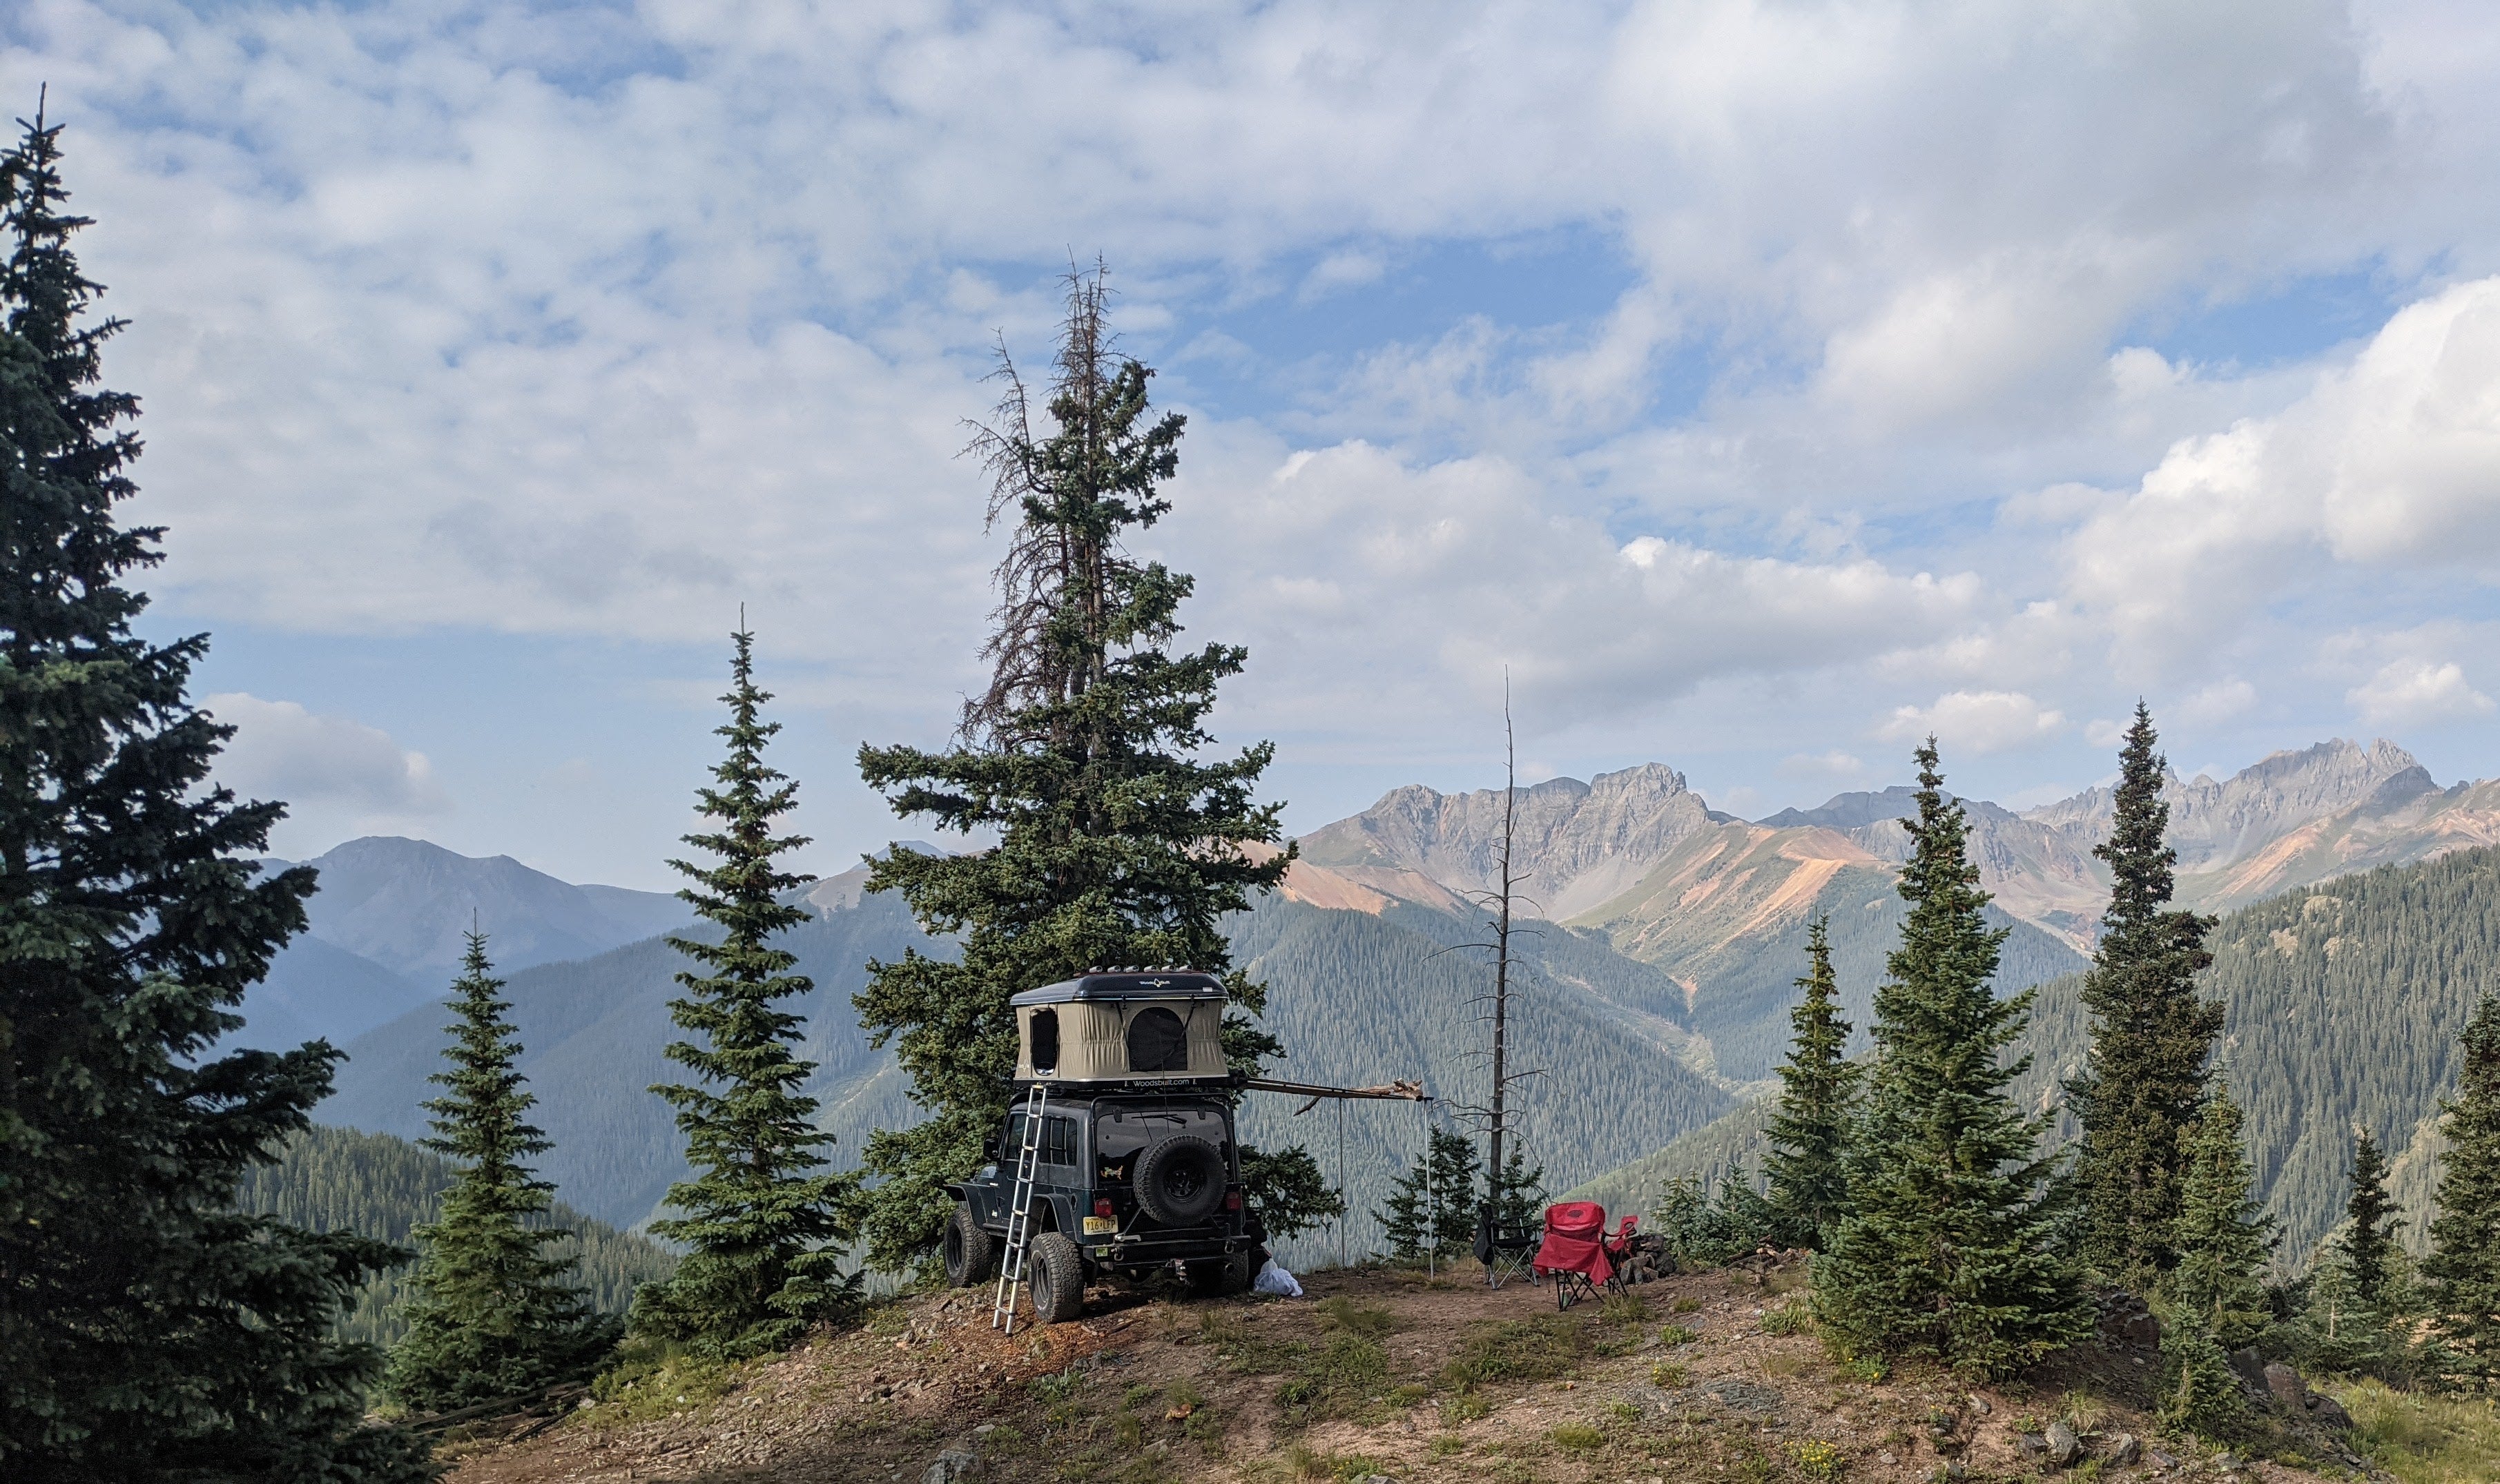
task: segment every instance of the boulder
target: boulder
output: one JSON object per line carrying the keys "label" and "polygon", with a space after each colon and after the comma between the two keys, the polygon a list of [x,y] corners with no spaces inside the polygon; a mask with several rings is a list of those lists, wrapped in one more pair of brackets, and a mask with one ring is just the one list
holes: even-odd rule
{"label": "boulder", "polygon": [[2228,1359],[2230,1367],[2250,1389],[2260,1393],[2266,1390],[2266,1368],[2268,1363],[2260,1352],[2253,1346],[2230,1352]]}
{"label": "boulder", "polygon": [[981,1469],[979,1460],[970,1450],[958,1447],[942,1451],[924,1473],[922,1484],[955,1484],[959,1481],[975,1477]]}
{"label": "boulder", "polygon": [[2279,1401],[2290,1407],[2297,1408],[2303,1406],[2308,1387],[2298,1372],[2290,1367],[2278,1362],[2266,1365],[2261,1373],[2267,1390]]}
{"label": "boulder", "polygon": [[2136,1463],[2141,1455],[2141,1444],[2133,1435],[2121,1433],[2113,1438],[2107,1457],[2115,1467],[2123,1468],[2129,1467]]}
{"label": "boulder", "polygon": [[2017,1449],[2026,1461],[2038,1461],[2047,1459],[2049,1451],[2047,1439],[2041,1434],[2018,1434],[2016,1440]]}
{"label": "boulder", "polygon": [[2348,1432],[2354,1426],[2353,1421],[2346,1408],[2333,1398],[2320,1395],[2312,1395],[2307,1401],[2306,1409],[2310,1418],[2319,1426],[2335,1432]]}
{"label": "boulder", "polygon": [[2055,1467],[2062,1468],[2070,1466],[2080,1458],[2083,1450],[2079,1437],[2065,1422],[2057,1421],[2050,1424],[2044,1436],[2049,1462]]}

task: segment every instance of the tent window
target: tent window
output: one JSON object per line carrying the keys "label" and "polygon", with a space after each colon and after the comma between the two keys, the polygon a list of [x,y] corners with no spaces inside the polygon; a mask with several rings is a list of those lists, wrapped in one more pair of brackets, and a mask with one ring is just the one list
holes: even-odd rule
{"label": "tent window", "polygon": [[1186,1030],[1180,1016],[1170,1010],[1154,1006],[1135,1014],[1126,1032],[1130,1070],[1134,1072],[1185,1072],[1189,1069]]}
{"label": "tent window", "polygon": [[1060,1028],[1056,1011],[1047,1008],[1035,1011],[1030,1017],[1030,1045],[1032,1065],[1037,1074],[1049,1074],[1055,1070],[1060,1057]]}

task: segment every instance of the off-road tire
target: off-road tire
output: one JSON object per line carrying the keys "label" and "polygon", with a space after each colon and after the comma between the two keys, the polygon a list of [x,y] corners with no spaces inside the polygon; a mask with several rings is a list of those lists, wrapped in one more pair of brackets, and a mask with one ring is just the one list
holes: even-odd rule
{"label": "off-road tire", "polygon": [[1027,1276],[1035,1323],[1055,1324],[1075,1320],[1082,1314],[1085,1292],[1083,1260],[1076,1244],[1063,1233],[1053,1231],[1037,1234],[1033,1240],[1027,1262]]}
{"label": "off-road tire", "polygon": [[950,1286],[958,1288],[974,1287],[990,1279],[995,1274],[996,1249],[994,1239],[980,1226],[968,1206],[959,1204],[954,1210],[944,1234],[942,1245],[945,1272]]}
{"label": "off-road tire", "polygon": [[1204,1140],[1183,1134],[1152,1146],[1136,1159],[1131,1185],[1139,1204],[1157,1221],[1175,1227],[1195,1226],[1209,1220],[1222,1205],[1226,1187],[1226,1167],[1220,1150]]}
{"label": "off-road tire", "polygon": [[1229,1297],[1247,1292],[1257,1272],[1251,1265],[1252,1254],[1246,1251],[1222,1258],[1188,1262],[1185,1267],[1188,1288],[1192,1294],[1201,1297]]}

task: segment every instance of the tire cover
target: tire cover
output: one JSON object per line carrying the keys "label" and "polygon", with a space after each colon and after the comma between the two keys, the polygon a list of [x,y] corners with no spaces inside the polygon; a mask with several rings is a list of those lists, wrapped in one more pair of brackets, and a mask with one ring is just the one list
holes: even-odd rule
{"label": "tire cover", "polygon": [[1148,1214],[1167,1225],[1196,1225],[1211,1216],[1222,1202],[1226,1181],[1225,1166],[1218,1148],[1201,1139],[1184,1134],[1151,1146],[1136,1162],[1132,1185],[1138,1203]]}

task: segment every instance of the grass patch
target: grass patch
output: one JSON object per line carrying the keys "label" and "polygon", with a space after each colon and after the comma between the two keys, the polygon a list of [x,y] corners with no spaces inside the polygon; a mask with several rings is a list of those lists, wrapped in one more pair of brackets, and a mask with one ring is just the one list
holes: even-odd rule
{"label": "grass patch", "polygon": [[2373,1379],[2334,1390],[2335,1397],[2355,1419],[2351,1443],[2405,1484],[2464,1484],[2500,1478],[2500,1412],[2487,1401],[2396,1392]]}
{"label": "grass patch", "polygon": [[703,1358],[651,1340],[635,1340],[622,1349],[617,1363],[592,1380],[591,1397],[602,1405],[597,1421],[621,1426],[660,1418],[709,1404],[737,1388],[740,1368],[720,1360]]}
{"label": "grass patch", "polygon": [[1491,1381],[1530,1381],[1566,1375],[1577,1366],[1585,1337],[1583,1326],[1559,1313],[1528,1320],[1483,1322],[1472,1326],[1440,1374],[1443,1384],[1462,1391]]}
{"label": "grass patch", "polygon": [[1580,1452],[1594,1451],[1604,1444],[1606,1435],[1597,1427],[1582,1423],[1565,1423],[1552,1429],[1549,1436],[1557,1445],[1569,1451]]}
{"label": "grass patch", "polygon": [[1766,1374],[1783,1377],[1794,1377],[1807,1371],[1812,1362],[1804,1357],[1792,1354],[1775,1354],[1764,1357],[1761,1363]]}
{"label": "grass patch", "polygon": [[1337,1296],[1321,1302],[1314,1308],[1324,1329],[1337,1330],[1375,1339],[1399,1327],[1395,1317],[1387,1307],[1359,1306],[1347,1297]]}
{"label": "grass patch", "polygon": [[1628,1294],[1606,1296],[1599,1307],[1596,1315],[1598,1323],[1613,1326],[1631,1326],[1643,1323],[1651,1316],[1647,1305],[1638,1297]]}
{"label": "grass patch", "polygon": [[1681,1325],[1669,1324],[1661,1327],[1660,1338],[1664,1346],[1673,1347],[1690,1343],[1699,1338],[1698,1332]]}
{"label": "grass patch", "polygon": [[2058,1410],[2060,1415],[2078,1435],[2098,1432],[2110,1409],[2107,1401],[2089,1387],[2080,1386],[2068,1391]]}
{"label": "grass patch", "polygon": [[1847,1378],[1869,1384],[1879,1383],[1889,1378],[1891,1370],[1889,1365],[1881,1356],[1866,1355],[1845,1358],[1840,1365],[1841,1373]]}
{"label": "grass patch", "polygon": [[1805,1305],[1792,1302],[1771,1309],[1764,1314],[1761,1324],[1764,1333],[1776,1337],[1784,1337],[1813,1333],[1816,1326],[1810,1310]]}
{"label": "grass patch", "polygon": [[1679,1298],[1671,1305],[1671,1312],[1677,1314],[1686,1314],[1698,1312],[1703,1306],[1698,1299],[1688,1296]]}
{"label": "grass patch", "polygon": [[1387,1357],[1372,1339],[1339,1330],[1317,1351],[1304,1350],[1292,1374],[1278,1389],[1277,1400],[1284,1408],[1287,1426],[1301,1426],[1325,1418],[1357,1418],[1379,1403],[1386,1388]]}
{"label": "grass patch", "polygon": [[1654,1384],[1662,1389],[1671,1389],[1683,1387],[1689,1379],[1689,1371],[1685,1366],[1669,1362],[1661,1362],[1653,1366],[1650,1378]]}
{"label": "grass patch", "polygon": [[1335,1481],[1344,1484],[1383,1471],[1386,1466],[1379,1461],[1359,1455],[1319,1454],[1298,1443],[1287,1450],[1286,1461],[1296,1480]]}
{"label": "grass patch", "polygon": [[1807,1440],[1791,1444],[1790,1451],[1799,1469],[1808,1479],[1820,1481],[1839,1479],[1846,1468],[1847,1456],[1834,1444],[1822,1440]]}
{"label": "grass patch", "polygon": [[1492,1407],[1492,1402],[1480,1394],[1470,1391],[1443,1400],[1439,1407],[1443,1427],[1456,1427],[1465,1422],[1478,1420],[1490,1414]]}

